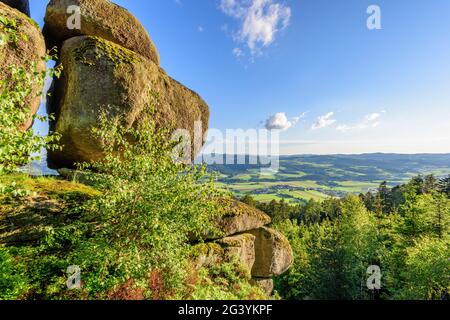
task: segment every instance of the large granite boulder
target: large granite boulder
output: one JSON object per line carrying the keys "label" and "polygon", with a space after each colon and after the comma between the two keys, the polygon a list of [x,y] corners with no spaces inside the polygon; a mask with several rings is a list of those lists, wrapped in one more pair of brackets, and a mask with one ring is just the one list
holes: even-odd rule
{"label": "large granite boulder", "polygon": [[194,265],[197,269],[225,262],[237,261],[247,268],[249,272],[251,271],[255,262],[255,237],[250,234],[242,234],[228,237],[209,243],[204,243],[196,245],[193,250]]}
{"label": "large granite boulder", "polygon": [[264,293],[268,296],[272,295],[274,288],[274,282],[272,278],[253,278],[250,280],[250,284],[253,284],[251,285],[256,286],[263,290]]}
{"label": "large granite boulder", "polygon": [[293,262],[293,254],[292,249],[286,237],[277,231],[267,227],[263,227],[249,232],[255,236],[255,248],[256,260],[252,270],[252,276],[256,278],[268,278],[279,275],[287,271]]}
{"label": "large granite boulder", "polygon": [[[10,40],[4,40],[5,43],[0,44],[0,80],[4,79],[8,77],[8,67],[11,66],[21,67],[27,70],[31,75],[34,71],[41,72],[45,71],[46,66],[42,58],[46,53],[45,42],[38,25],[27,16],[15,9],[0,1],[0,16],[10,21],[6,25],[0,21],[0,34],[15,34],[15,39],[7,38]],[[25,104],[30,110],[31,115],[35,114],[39,107],[41,99],[40,94],[42,90],[42,84],[37,81],[33,83],[31,93],[25,98]],[[23,129],[28,129],[32,123],[31,117],[23,126]],[[36,65],[36,70],[33,70],[31,66],[34,62]],[[14,86],[14,82],[8,84]]]}
{"label": "large granite boulder", "polygon": [[30,16],[29,1],[27,0],[0,0],[0,2],[2,2],[13,8],[14,8],[29,16]]}
{"label": "large granite boulder", "polygon": [[217,241],[224,249],[226,257],[230,259],[234,257],[238,257],[239,261],[251,271],[255,262],[255,237],[251,234],[241,234],[233,236],[227,237]]}
{"label": "large granite boulder", "polygon": [[227,236],[248,231],[262,227],[270,223],[271,219],[267,214],[254,207],[232,199],[222,199],[220,200],[223,210],[215,223],[217,228]]}
{"label": "large granite boulder", "polygon": [[[48,48],[56,47],[60,47],[64,41],[70,38],[83,35],[90,36],[96,36],[108,40],[137,53],[151,60],[157,65],[159,65],[159,55],[155,46],[147,32],[140,22],[127,10],[107,0],[51,0],[47,7],[45,18],[44,33],[47,43]],[[67,9],[71,6],[79,6],[81,20],[80,29],[75,28],[69,29],[67,21],[75,13]]]}
{"label": "large granite boulder", "polygon": [[[48,163],[50,168],[73,168],[75,163],[96,161],[102,159],[103,153],[100,141],[94,139],[91,129],[98,125],[99,114],[107,108],[112,116],[121,115],[125,120],[124,127],[130,127],[136,124],[145,108],[149,108],[152,94],[158,96],[156,108],[158,126],[174,129],[187,129],[193,138],[197,121],[202,123],[201,141],[192,141],[194,145],[202,144],[209,120],[209,108],[199,95],[169,77],[158,65],[142,56],[112,42],[96,37],[79,36],[65,41],[61,51],[60,62],[63,66],[63,76],[53,84],[52,97],[48,101],[48,111],[56,116],[50,128],[62,136],[61,143],[63,150],[48,153]],[[193,152],[200,152],[196,148],[192,148]]]}

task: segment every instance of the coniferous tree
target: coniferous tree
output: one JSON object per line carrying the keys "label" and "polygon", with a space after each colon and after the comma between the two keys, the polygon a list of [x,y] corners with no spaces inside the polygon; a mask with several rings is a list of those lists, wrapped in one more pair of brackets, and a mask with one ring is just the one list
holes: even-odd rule
{"label": "coniferous tree", "polygon": [[438,179],[432,174],[425,176],[423,184],[423,189],[424,193],[432,193],[437,190],[438,190]]}
{"label": "coniferous tree", "polygon": [[406,184],[411,187],[416,193],[418,195],[423,194],[424,192],[424,179],[422,175],[419,175],[414,177]]}
{"label": "coniferous tree", "polygon": [[444,193],[450,198],[450,173],[447,177],[440,180],[438,185],[441,192]]}
{"label": "coniferous tree", "polygon": [[432,209],[431,224],[431,228],[432,232],[436,234],[438,238],[442,239],[444,236],[449,234],[450,230],[449,231],[450,225],[450,201],[444,194],[440,193],[434,193],[433,198]]}
{"label": "coniferous tree", "polygon": [[393,206],[392,199],[391,189],[388,186],[386,181],[385,181],[380,184],[380,185],[377,193],[379,198],[377,199],[378,203],[377,204],[378,208],[376,209],[381,209],[382,213],[387,214],[391,211]]}

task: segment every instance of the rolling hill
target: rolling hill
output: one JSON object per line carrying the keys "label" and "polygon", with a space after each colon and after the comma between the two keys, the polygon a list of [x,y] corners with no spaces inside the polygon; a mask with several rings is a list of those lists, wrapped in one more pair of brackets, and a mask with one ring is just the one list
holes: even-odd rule
{"label": "rolling hill", "polygon": [[433,174],[440,177],[450,174],[450,154],[416,154],[412,155],[400,154],[378,154],[346,155],[310,155],[284,156],[280,158],[280,170],[269,175],[261,175],[261,165],[251,165],[250,158],[246,157],[246,164],[240,165],[215,165],[209,166],[210,169],[219,173],[219,182],[225,185],[238,196],[250,194],[260,201],[269,201],[273,199],[284,199],[290,202],[306,201],[311,199],[320,200],[329,197],[342,197],[349,193],[360,193],[375,189],[381,182],[386,181],[392,186],[406,182],[413,176],[420,174]]}

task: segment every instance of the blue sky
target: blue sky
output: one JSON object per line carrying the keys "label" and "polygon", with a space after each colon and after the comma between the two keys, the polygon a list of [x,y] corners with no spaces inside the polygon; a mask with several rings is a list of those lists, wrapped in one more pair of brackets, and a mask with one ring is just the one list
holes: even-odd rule
{"label": "blue sky", "polygon": [[[445,0],[236,0],[116,0],[121,5],[136,15],[148,30],[160,53],[162,67],[173,77],[199,93],[210,104],[211,114],[210,127],[222,130],[234,128],[260,128],[266,125],[284,129],[281,134],[281,152],[285,154],[315,153],[319,154],[381,152],[415,153],[424,152],[450,152],[450,1]],[[368,17],[367,8],[375,3],[381,10],[381,30],[368,30],[366,23]],[[31,0],[32,17],[42,25],[46,0]]]}

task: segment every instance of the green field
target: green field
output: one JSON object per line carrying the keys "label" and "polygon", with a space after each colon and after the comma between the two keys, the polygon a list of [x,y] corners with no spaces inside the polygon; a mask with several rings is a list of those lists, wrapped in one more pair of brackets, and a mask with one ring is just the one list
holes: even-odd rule
{"label": "green field", "polygon": [[210,166],[210,169],[220,173],[219,181],[237,196],[252,195],[256,200],[264,202],[283,199],[288,202],[302,202],[312,200],[321,200],[331,197],[342,197],[350,193],[357,194],[375,190],[381,182],[386,181],[392,186],[406,182],[413,176],[420,174],[433,174],[440,177],[450,174],[450,154],[425,154],[411,155],[389,154],[367,154],[362,155],[310,156],[289,156],[280,158],[280,170],[270,175],[261,175],[261,168],[255,165],[232,165]]}

